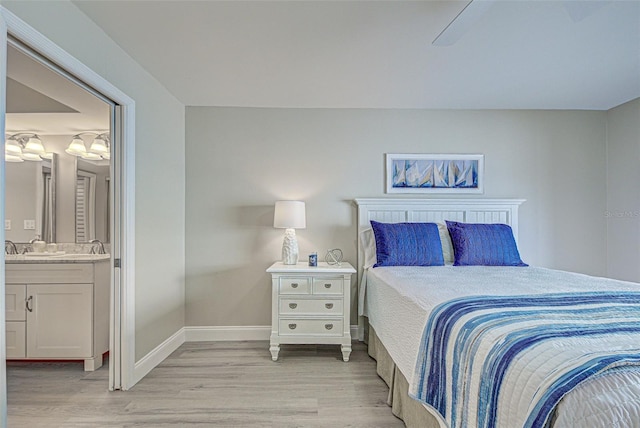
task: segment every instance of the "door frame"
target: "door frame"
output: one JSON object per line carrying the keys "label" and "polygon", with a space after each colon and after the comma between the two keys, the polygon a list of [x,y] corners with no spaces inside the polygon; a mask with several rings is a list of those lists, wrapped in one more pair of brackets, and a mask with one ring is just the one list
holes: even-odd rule
{"label": "door frame", "polygon": [[[114,170],[112,193],[113,202],[112,237],[112,252],[110,344],[109,390],[128,389],[135,384],[135,196],[135,104],[134,100],[4,7],[0,5],[0,46],[7,46],[9,35],[30,47],[116,103],[116,125],[112,132],[113,136],[112,161]],[[0,427],[6,420],[6,374],[4,296],[5,281],[4,255],[0,259],[0,383],[4,388],[0,387]],[[0,130],[4,141],[6,105],[6,47],[0,50]],[[4,220],[4,184],[0,188],[0,220]],[[0,167],[0,175],[4,183],[4,150]],[[0,235],[4,239],[4,228],[0,228]]]}

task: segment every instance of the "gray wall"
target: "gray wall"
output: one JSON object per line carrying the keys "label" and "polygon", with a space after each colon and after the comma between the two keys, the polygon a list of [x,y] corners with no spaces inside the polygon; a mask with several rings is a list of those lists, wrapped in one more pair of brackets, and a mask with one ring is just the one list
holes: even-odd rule
{"label": "gray wall", "polygon": [[640,124],[640,98],[608,111],[607,147],[607,207],[606,218],[608,235],[607,254],[608,267],[607,272],[608,276],[615,278],[640,282]]}
{"label": "gray wall", "polygon": [[36,220],[36,208],[37,176],[40,172],[37,162],[25,162],[20,163],[11,163],[7,162],[5,165],[5,219],[11,221],[11,230],[5,230],[5,238],[16,243],[21,242],[28,242],[35,237],[36,230],[24,230],[24,220]]}
{"label": "gray wall", "polygon": [[185,171],[184,152],[185,125],[184,120],[184,106],[89,19],[69,1],[48,1],[18,2],[4,0],[1,4],[135,100],[136,124],[136,187],[135,191],[136,241],[135,289],[136,335],[136,359],[141,358],[184,326],[184,208]]}
{"label": "gray wall", "polygon": [[521,207],[520,244],[523,259],[531,264],[599,275],[606,274],[605,255],[606,164],[605,160],[606,112],[570,111],[478,111],[236,108],[188,107],[186,111],[186,241],[186,325],[270,325],[270,281],[264,270],[280,256],[283,231],[273,229],[273,205],[277,199],[300,199],[307,203],[307,228],[297,232],[301,255],[317,250],[322,257],[327,248],[342,247],[346,260],[356,264],[356,211],[352,201],[356,197],[384,197],[384,153],[483,153],[485,157],[485,197],[524,198],[528,201]]}

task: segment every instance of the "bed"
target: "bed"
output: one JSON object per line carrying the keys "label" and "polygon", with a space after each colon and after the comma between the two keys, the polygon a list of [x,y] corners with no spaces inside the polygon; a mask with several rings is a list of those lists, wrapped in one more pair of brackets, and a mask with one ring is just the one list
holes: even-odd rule
{"label": "bed", "polygon": [[[371,267],[371,221],[385,223],[423,223],[502,224],[509,226],[515,243],[518,235],[518,209],[523,200],[451,199],[357,199],[358,213],[359,339],[368,339],[370,355],[378,361],[378,373],[390,387],[389,400],[392,410],[409,427],[566,427],[640,427],[640,288],[637,284],[535,267],[509,266],[398,266]],[[450,262],[450,249],[444,243],[443,258]]]}

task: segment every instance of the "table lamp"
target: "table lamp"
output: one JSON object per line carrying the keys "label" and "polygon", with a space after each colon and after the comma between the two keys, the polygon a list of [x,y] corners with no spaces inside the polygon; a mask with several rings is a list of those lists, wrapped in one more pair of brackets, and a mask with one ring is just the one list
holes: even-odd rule
{"label": "table lamp", "polygon": [[299,254],[298,245],[296,237],[295,229],[302,229],[306,227],[305,203],[301,201],[276,201],[274,215],[274,228],[285,228],[285,232],[282,250],[282,263],[286,265],[293,265],[297,263]]}

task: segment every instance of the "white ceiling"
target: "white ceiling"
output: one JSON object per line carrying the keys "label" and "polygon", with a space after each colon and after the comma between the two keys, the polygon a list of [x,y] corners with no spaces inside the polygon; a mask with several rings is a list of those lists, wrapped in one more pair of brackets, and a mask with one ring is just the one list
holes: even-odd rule
{"label": "white ceiling", "polygon": [[469,2],[465,1],[153,1],[77,1],[73,2],[184,104],[190,106],[312,107],[359,108],[608,109],[640,96],[640,0],[598,2],[521,0],[486,2],[486,11],[465,28],[461,38],[451,46],[432,46],[432,42]]}

